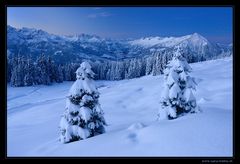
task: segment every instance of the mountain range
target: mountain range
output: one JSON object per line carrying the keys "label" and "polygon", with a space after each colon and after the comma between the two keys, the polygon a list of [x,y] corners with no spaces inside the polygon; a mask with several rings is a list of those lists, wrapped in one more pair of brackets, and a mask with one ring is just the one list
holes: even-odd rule
{"label": "mountain range", "polygon": [[163,51],[172,51],[176,46],[180,46],[187,53],[202,60],[206,60],[214,58],[218,58],[224,56],[228,56],[232,54],[232,44],[226,45],[212,43],[200,34],[196,33],[179,37],[161,37],[157,36],[153,37],[147,37],[136,39],[120,39],[122,40],[104,38],[94,35],[83,34],[67,36],[51,34],[43,30],[31,28],[24,28],[18,29],[8,25],[7,28],[7,54],[9,58],[19,55],[27,56],[36,59],[39,55],[43,54],[51,56],[56,62],[77,62],[83,59],[94,61],[103,61],[107,60],[114,61],[138,57],[147,57],[156,53],[160,53]]}

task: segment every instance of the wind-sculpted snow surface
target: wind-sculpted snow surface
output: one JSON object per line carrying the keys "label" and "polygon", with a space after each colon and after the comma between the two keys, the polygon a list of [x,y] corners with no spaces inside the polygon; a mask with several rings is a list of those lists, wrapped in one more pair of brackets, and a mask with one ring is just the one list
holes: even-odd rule
{"label": "wind-sculpted snow surface", "polygon": [[[193,92],[202,111],[201,113],[186,115],[173,120],[165,120],[157,121],[157,116],[161,94],[163,90],[163,76],[146,76],[139,78],[129,80],[113,81],[96,81],[96,85],[100,94],[99,102],[104,110],[104,116],[108,124],[106,127],[106,133],[82,140],[66,144],[60,144],[58,129],[60,117],[64,110],[66,96],[70,87],[74,82],[65,82],[61,84],[55,84],[51,86],[23,87],[16,88],[8,87],[7,144],[7,156],[14,156],[161,156],[202,156],[233,156],[233,113],[232,98],[233,94],[232,77],[232,58],[228,57],[223,59],[214,60],[200,63],[190,64],[193,70],[191,75],[196,78],[197,86],[197,90]],[[31,106],[25,109],[20,106],[31,102]],[[51,102],[39,104],[42,101],[57,99],[59,99]]]}

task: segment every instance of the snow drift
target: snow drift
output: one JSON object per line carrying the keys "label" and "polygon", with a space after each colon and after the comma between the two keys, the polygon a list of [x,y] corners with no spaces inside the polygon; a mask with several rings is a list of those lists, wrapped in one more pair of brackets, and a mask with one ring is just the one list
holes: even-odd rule
{"label": "snow drift", "polygon": [[157,121],[157,116],[160,96],[163,89],[163,76],[146,76],[139,78],[129,80],[113,81],[97,81],[96,84],[101,95],[99,100],[105,113],[105,118],[108,125],[106,128],[106,133],[87,139],[66,144],[61,144],[59,141],[58,126],[60,117],[64,110],[65,104],[65,100],[69,87],[74,83],[66,82],[49,86],[23,87],[16,88],[8,87],[7,108],[7,154],[9,157],[18,156],[118,156],[158,156],[163,157],[167,156],[171,157],[176,156],[186,157],[195,156],[215,156],[228,157],[233,155],[233,139],[232,81],[232,57],[215,60],[200,63],[190,64],[193,69],[192,76],[197,77],[198,89],[194,94],[200,107],[203,112],[196,114],[189,114],[174,120],[167,120]]}

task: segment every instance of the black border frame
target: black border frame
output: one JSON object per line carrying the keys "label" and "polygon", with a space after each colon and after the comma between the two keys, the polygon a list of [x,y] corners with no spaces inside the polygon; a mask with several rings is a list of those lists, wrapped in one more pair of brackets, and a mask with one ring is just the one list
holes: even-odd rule
{"label": "black border frame", "polygon": [[[7,0],[1,4],[1,12],[5,12],[1,15],[5,17],[2,20],[4,39],[4,41],[2,36],[2,44],[4,51],[4,55],[0,55],[0,62],[5,61],[0,66],[2,67],[1,71],[3,71],[5,79],[0,82],[5,84],[0,86],[4,87],[5,95],[0,97],[0,105],[3,105],[4,109],[1,113],[1,121],[3,121],[1,125],[2,126],[1,130],[5,129],[4,130],[4,136],[3,140],[4,146],[1,146],[1,152],[1,156],[3,160],[14,159],[70,159],[89,159],[93,158],[102,159],[108,158],[113,159],[117,158],[130,159],[156,159],[171,160],[175,162],[179,160],[185,160],[196,161],[205,163],[228,162],[226,163],[233,162],[239,159],[236,153],[239,152],[236,146],[237,145],[236,136],[236,116],[237,112],[236,107],[236,93],[237,95],[236,89],[240,89],[236,84],[236,71],[237,73],[236,65],[237,55],[239,51],[237,50],[236,37],[238,33],[236,29],[239,29],[236,18],[238,6],[236,5],[236,1],[228,0],[225,1],[221,0],[208,2],[201,0],[202,1],[187,0],[167,2],[166,1],[158,2],[153,0],[149,0],[144,2],[140,1],[139,2],[129,1],[126,2],[117,0],[113,1],[103,0],[102,1],[96,0],[82,0],[78,2],[74,0],[59,1],[55,0],[51,0],[46,1],[42,0],[34,0],[30,1],[24,0]],[[232,7],[233,9],[233,67],[233,157],[154,157],[96,157],[33,157],[7,157],[7,114],[6,110],[7,102],[6,64],[7,60],[6,58],[7,36],[7,7],[95,7],[100,7]],[[4,151],[3,156],[2,155]]]}

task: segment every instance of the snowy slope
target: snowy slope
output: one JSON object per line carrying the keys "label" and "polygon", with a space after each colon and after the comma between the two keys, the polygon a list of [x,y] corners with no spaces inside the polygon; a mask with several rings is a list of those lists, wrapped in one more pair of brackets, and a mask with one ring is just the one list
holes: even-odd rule
{"label": "snowy slope", "polygon": [[198,85],[197,91],[194,93],[203,112],[198,114],[190,114],[174,120],[170,120],[156,121],[160,97],[163,86],[163,76],[147,76],[137,79],[117,81],[98,81],[95,83],[99,86],[100,96],[100,102],[105,113],[105,117],[108,124],[106,128],[107,133],[91,138],[66,144],[61,144],[58,140],[58,128],[60,117],[64,110],[65,104],[65,97],[73,82],[65,82],[62,84],[55,84],[51,86],[43,86],[14,88],[8,87],[7,148],[7,152],[8,156],[232,156],[233,145],[232,136],[233,131],[232,126],[232,58],[228,57],[223,59],[214,60],[200,63],[191,64],[193,69],[192,76],[197,77]]}
{"label": "snowy slope", "polygon": [[177,37],[150,37],[142,38],[131,41],[128,42],[133,45],[138,45],[146,47],[151,47],[157,45],[159,45],[161,47],[172,47],[178,44],[187,39],[191,38],[192,35],[185,35],[187,36]]}

